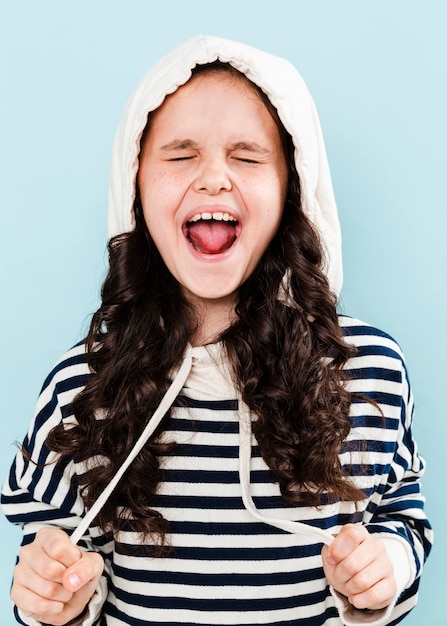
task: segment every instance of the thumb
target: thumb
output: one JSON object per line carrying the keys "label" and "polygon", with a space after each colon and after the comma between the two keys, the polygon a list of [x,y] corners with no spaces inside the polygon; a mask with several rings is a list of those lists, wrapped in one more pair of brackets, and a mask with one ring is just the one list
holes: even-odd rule
{"label": "thumb", "polygon": [[104,562],[102,558],[99,554],[92,552],[83,552],[80,559],[65,571],[62,579],[62,583],[65,589],[71,593],[75,593],[86,585],[91,586],[92,583],[95,586],[103,571],[104,567]]}
{"label": "thumb", "polygon": [[329,584],[336,588],[336,569],[338,564],[335,559],[331,556],[330,546],[325,545],[322,549],[321,555],[324,574]]}
{"label": "thumb", "polygon": [[325,567],[332,568],[336,566],[337,562],[334,558],[330,550],[330,546],[326,545],[324,545],[321,552],[321,556]]}

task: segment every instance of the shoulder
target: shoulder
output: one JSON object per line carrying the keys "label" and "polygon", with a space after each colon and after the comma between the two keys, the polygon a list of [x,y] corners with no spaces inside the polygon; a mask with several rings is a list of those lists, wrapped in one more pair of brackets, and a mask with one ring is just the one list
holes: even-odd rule
{"label": "shoulder", "polygon": [[71,395],[74,391],[79,391],[87,382],[91,374],[87,359],[87,350],[85,342],[83,341],[75,345],[61,356],[45,380],[41,390],[41,396],[56,393],[57,395],[67,393]]}
{"label": "shoulder", "polygon": [[355,348],[355,354],[346,362],[345,369],[349,378],[358,380],[363,379],[370,386],[374,380],[374,385],[389,387],[392,382],[398,385],[409,384],[408,374],[404,355],[400,346],[391,335],[365,322],[345,316],[340,316],[339,321],[345,340]]}
{"label": "shoulder", "polygon": [[374,355],[387,357],[401,361],[405,360],[400,346],[394,338],[389,334],[363,321],[343,315],[339,315],[339,324],[343,333],[346,342],[354,346],[357,352],[357,356],[374,356]]}
{"label": "shoulder", "polygon": [[345,316],[339,316],[339,323],[347,343],[355,347],[355,353],[346,363],[344,367],[348,383],[348,389],[355,395],[351,409],[352,418],[365,412],[365,400],[370,400],[378,406],[388,429],[395,430],[400,423],[410,426],[413,412],[413,394],[404,355],[399,345],[391,335],[365,322]]}
{"label": "shoulder", "polygon": [[[62,421],[72,422],[72,402],[76,395],[83,390],[91,374],[87,361],[87,354],[85,342],[81,342],[63,354],[45,380],[37,401],[34,417],[30,425],[28,436],[24,441],[24,445],[30,455],[33,454],[34,448],[46,440],[46,436],[52,428],[56,426]],[[40,451],[37,454],[48,454]]]}

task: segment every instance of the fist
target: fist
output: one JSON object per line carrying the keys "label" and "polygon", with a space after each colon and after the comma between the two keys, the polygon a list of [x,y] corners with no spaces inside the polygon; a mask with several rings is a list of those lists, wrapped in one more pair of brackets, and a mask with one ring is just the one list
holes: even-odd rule
{"label": "fist", "polygon": [[103,570],[104,564],[101,556],[95,553],[82,551],[71,543],[67,534],[62,530],[55,528],[44,528],[39,531],[32,543],[21,548],[19,555],[19,561],[14,571],[14,580],[11,592],[12,600],[25,616],[30,617],[38,621],[56,626],[61,626],[81,615],[94,592]]}
{"label": "fist", "polygon": [[385,608],[395,596],[397,589],[393,566],[387,554],[384,544],[380,538],[370,534],[365,527],[359,524],[346,524],[330,546],[324,546],[322,552],[323,566],[327,580],[334,589],[348,598],[349,602],[358,609],[368,609],[375,610]]}

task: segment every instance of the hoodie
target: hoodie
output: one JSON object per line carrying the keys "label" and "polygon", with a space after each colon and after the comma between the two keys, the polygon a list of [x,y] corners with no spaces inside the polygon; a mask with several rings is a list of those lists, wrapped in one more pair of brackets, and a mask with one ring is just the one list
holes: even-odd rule
{"label": "hoodie", "polygon": [[[341,453],[342,465],[369,468],[368,473],[352,477],[368,496],[359,504],[340,502],[316,508],[286,504],[259,453],[251,428],[252,416],[232,383],[222,346],[189,347],[172,383],[122,467],[90,511],[86,511],[80,494],[71,492],[72,477],[85,471],[85,465],[73,462],[61,469],[51,463],[53,456],[44,446],[47,433],[61,420],[71,421],[70,401],[81,391],[89,374],[83,343],[63,356],[44,384],[33,421],[24,444],[26,451],[46,466],[35,467],[18,454],[2,494],[3,509],[11,521],[23,525],[26,543],[42,525],[55,524],[69,531],[72,542],[103,555],[106,569],[82,625],[167,624],[246,625],[259,624],[351,626],[358,623],[379,626],[399,622],[416,603],[419,575],[432,538],[418,485],[425,466],[411,437],[412,397],[401,350],[389,336],[356,320],[340,318],[347,340],[357,347],[357,354],[348,364],[353,392],[371,396],[383,410],[384,422],[369,403],[353,404],[351,439],[363,438],[367,448],[355,459],[348,448]],[[231,64],[263,90],[275,107],[295,146],[295,164],[300,178],[303,209],[319,233],[325,252],[325,270],[332,290],[338,295],[342,282],[341,241],[337,212],[321,129],[312,99],[298,71],[289,62],[242,44],[215,37],[198,36],[173,50],[145,75],[128,103],[113,145],[109,200],[109,237],[126,232],[134,227],[133,209],[140,143],[149,113],[161,105],[166,96],[188,81],[194,66],[220,60]],[[96,527],[93,520],[133,461],[169,410],[172,414],[164,436],[177,442],[178,457],[162,458],[164,478],[154,504],[170,522],[172,553],[159,558],[129,529],[116,545]],[[398,591],[391,605],[380,611],[367,612],[355,610],[344,597],[328,587],[321,566],[320,551],[347,522],[361,522],[382,538],[395,568]],[[34,626],[38,623],[15,610],[18,622]]]}

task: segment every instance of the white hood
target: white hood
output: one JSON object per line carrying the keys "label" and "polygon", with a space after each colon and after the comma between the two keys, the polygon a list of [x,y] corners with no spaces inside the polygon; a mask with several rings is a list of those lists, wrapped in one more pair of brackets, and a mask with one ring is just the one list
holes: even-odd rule
{"label": "white hood", "polygon": [[176,48],[152,67],[143,78],[128,103],[115,139],[112,155],[109,196],[109,237],[132,230],[134,226],[133,206],[141,136],[146,125],[148,113],[159,107],[167,95],[172,93],[190,78],[192,69],[197,65],[210,63],[216,60],[229,63],[246,76],[264,92],[276,108],[283,125],[292,137],[295,148],[295,162],[301,185],[302,208],[319,233],[326,255],[325,269],[332,291],[338,295],[342,285],[341,235],[333,189],[319,120],[313,101],[301,76],[288,61],[243,44],[212,36],[197,36]]}

